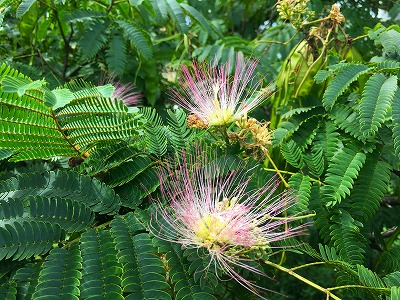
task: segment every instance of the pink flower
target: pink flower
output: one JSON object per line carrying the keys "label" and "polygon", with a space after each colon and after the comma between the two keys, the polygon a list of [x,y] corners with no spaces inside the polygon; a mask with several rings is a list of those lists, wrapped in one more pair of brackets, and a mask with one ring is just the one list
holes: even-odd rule
{"label": "pink flower", "polygon": [[117,81],[113,83],[112,84],[115,88],[111,98],[116,99],[122,100],[126,106],[133,106],[138,105],[141,101],[141,96],[139,92],[134,91],[134,85],[131,83],[127,83],[125,84],[119,81]]}
{"label": "pink flower", "polygon": [[237,55],[235,68],[233,76],[230,74],[231,70],[231,60],[224,65],[219,66],[215,66],[204,64],[193,64],[193,70],[191,71],[185,66],[183,66],[179,82],[182,89],[182,93],[176,90],[172,90],[173,96],[173,101],[201,119],[202,121],[210,126],[223,126],[239,120],[268,97],[270,93],[262,92],[256,92],[262,81],[256,81],[254,72],[257,66],[258,62],[256,61],[244,59],[242,55]]}
{"label": "pink flower", "polygon": [[140,104],[142,96],[139,92],[135,91],[135,86],[131,83],[123,83],[120,81],[116,81],[116,74],[112,74],[108,76],[101,75],[99,81],[99,85],[110,84],[114,89],[111,95],[111,98],[114,99],[122,100],[126,106],[134,106]]}
{"label": "pink flower", "polygon": [[[168,202],[166,207],[161,201],[156,201],[157,209],[151,225],[153,234],[161,239],[180,244],[187,248],[204,248],[209,254],[211,259],[209,265],[222,270],[229,276],[250,290],[258,294],[263,288],[243,278],[233,267],[238,266],[265,276],[260,270],[250,265],[250,259],[244,255],[250,251],[271,249],[270,243],[282,240],[289,237],[301,234],[303,226],[291,228],[287,225],[294,218],[286,217],[277,217],[294,203],[294,196],[287,193],[273,196],[279,184],[273,179],[260,188],[251,191],[247,189],[251,178],[250,171],[242,171],[243,165],[227,174],[222,174],[222,170],[212,165],[205,159],[198,159],[190,157],[184,154],[182,163],[161,170],[159,175],[161,180],[161,197]],[[199,151],[194,157],[204,157]]]}

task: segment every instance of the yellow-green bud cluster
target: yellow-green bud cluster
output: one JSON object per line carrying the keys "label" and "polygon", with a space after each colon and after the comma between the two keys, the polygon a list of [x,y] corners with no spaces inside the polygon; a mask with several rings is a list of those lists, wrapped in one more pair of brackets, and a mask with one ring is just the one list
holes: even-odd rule
{"label": "yellow-green bud cluster", "polygon": [[279,15],[282,20],[289,21],[296,29],[300,27],[303,23],[306,18],[310,16],[310,12],[307,6],[308,0],[281,0],[277,2],[277,8]]}

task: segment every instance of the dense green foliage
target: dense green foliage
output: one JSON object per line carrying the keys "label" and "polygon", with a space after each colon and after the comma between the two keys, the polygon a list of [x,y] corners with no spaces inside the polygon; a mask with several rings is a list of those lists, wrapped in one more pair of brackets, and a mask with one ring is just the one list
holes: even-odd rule
{"label": "dense green foliage", "polygon": [[[160,197],[158,167],[172,158],[180,159],[183,149],[190,152],[194,145],[207,144],[216,168],[235,167],[239,161],[254,174],[248,187],[258,188],[277,173],[282,178],[281,190],[289,189],[298,202],[286,212],[306,217],[297,224],[308,222],[307,234],[273,244],[264,263],[258,253],[251,256],[271,279],[238,269],[239,274],[269,290],[264,296],[270,299],[281,299],[281,293],[291,299],[322,299],[326,294],[335,299],[400,299],[400,204],[399,200],[400,152],[400,26],[398,22],[400,3],[392,1],[341,1],[346,25],[325,1],[312,1],[305,10],[290,16],[282,14],[273,1],[222,1],[132,0],[126,1],[2,0],[0,12],[1,36],[0,96],[0,299],[257,299],[255,295],[217,270],[207,269],[209,258],[203,252],[158,239],[149,230],[154,200]],[[273,95],[251,114],[255,118],[268,121],[273,133],[267,144],[260,144],[249,122],[243,126],[237,123],[223,129],[188,126],[188,113],[169,102],[172,88],[179,90],[178,79],[182,64],[190,65],[192,60],[223,64],[238,53],[258,60],[257,72],[265,90],[275,89]],[[118,81],[134,84],[142,95],[139,107],[128,106],[123,97],[114,97]],[[389,13],[387,22],[377,19],[378,9]],[[313,282],[308,285],[291,276],[294,272]],[[257,123],[257,129],[266,130],[266,123]]]}

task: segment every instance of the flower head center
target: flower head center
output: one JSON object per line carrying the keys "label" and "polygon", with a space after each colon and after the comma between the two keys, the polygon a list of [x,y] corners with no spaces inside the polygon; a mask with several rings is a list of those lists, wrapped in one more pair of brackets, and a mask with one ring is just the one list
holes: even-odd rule
{"label": "flower head center", "polygon": [[203,243],[205,247],[212,249],[218,248],[222,245],[224,245],[232,243],[235,236],[236,232],[232,225],[232,218],[236,214],[232,214],[233,210],[239,208],[237,202],[237,198],[233,197],[232,199],[225,198],[221,201],[217,203],[216,209],[217,210],[213,212],[204,216],[196,222],[194,231],[197,238],[199,242]]}
{"label": "flower head center", "polygon": [[195,234],[199,242],[203,243],[205,247],[214,249],[219,247],[224,244],[229,244],[231,241],[231,236],[229,233],[228,220],[224,220],[222,217],[215,214],[211,214],[203,217],[196,222],[195,230]]}
{"label": "flower head center", "polygon": [[219,92],[221,88],[219,84],[215,84],[213,87],[213,107],[211,113],[209,114],[207,122],[211,125],[217,126],[226,125],[236,121],[235,114],[235,107],[229,105],[220,97],[224,94]]}

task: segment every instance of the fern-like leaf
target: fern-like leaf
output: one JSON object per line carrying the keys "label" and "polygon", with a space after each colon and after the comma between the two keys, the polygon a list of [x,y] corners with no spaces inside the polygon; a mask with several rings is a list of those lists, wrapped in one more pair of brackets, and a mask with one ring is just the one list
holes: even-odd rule
{"label": "fern-like leaf", "polygon": [[87,20],[90,21],[105,17],[108,15],[104,12],[88,9],[89,10],[75,9],[65,14],[63,19],[64,21],[69,23],[70,22],[74,23],[75,22],[82,22]]}
{"label": "fern-like leaf", "polygon": [[118,251],[117,256],[123,271],[122,276],[122,286],[124,294],[128,294],[125,299],[153,299],[168,300],[172,297],[165,291],[171,287],[166,283],[166,273],[163,262],[159,256],[154,254],[158,250],[153,246],[151,237],[146,233],[141,233],[143,227],[134,214],[130,213],[123,218],[119,217],[114,219],[111,225],[111,233],[114,238]]}
{"label": "fern-like leaf", "polygon": [[147,156],[135,156],[133,159],[124,163],[119,166],[112,169],[107,172],[103,179],[103,180],[107,185],[111,187],[120,186],[130,181],[135,178],[138,174],[142,172],[149,167],[152,162]]}
{"label": "fern-like leaf", "polygon": [[290,188],[295,191],[296,199],[296,204],[288,210],[290,212],[294,214],[303,212],[308,210],[310,194],[311,192],[311,178],[300,173],[295,173],[297,174],[292,175],[288,182]]}
{"label": "fern-like leaf", "polygon": [[324,120],[326,121],[322,122],[318,127],[313,145],[314,145],[323,149],[324,157],[326,166],[329,160],[330,161],[340,145],[340,140],[339,138],[340,134],[337,130],[337,128],[333,122],[329,120]]}
{"label": "fern-like leaf", "polygon": [[393,133],[393,140],[395,153],[399,159],[400,157],[400,89],[398,89],[395,94],[394,98],[393,99],[392,109],[393,125],[392,129]]}
{"label": "fern-like leaf", "polygon": [[392,76],[387,79],[384,75],[379,73],[372,76],[367,82],[363,92],[363,98],[361,99],[359,111],[360,115],[360,124],[362,133],[366,137],[373,137],[383,122],[387,111],[389,109],[397,87],[397,76]]}
{"label": "fern-like leaf", "polygon": [[83,52],[82,59],[85,60],[89,60],[93,58],[104,46],[108,39],[105,31],[107,28],[107,23],[99,20],[95,20],[97,21],[92,22],[90,28],[86,30],[82,36],[79,44]]}
{"label": "fern-like leaf", "polygon": [[384,49],[387,53],[400,55],[400,33],[394,29],[388,29],[390,30],[383,31],[379,36],[378,40],[374,41],[380,43],[381,43]]}
{"label": "fern-like leaf", "polygon": [[[325,181],[329,186],[329,190],[332,198],[327,204],[328,206],[332,206],[339,202],[348,195],[349,195],[354,183],[354,180],[357,178],[358,174],[366,159],[366,155],[363,153],[358,151],[355,147],[351,146],[340,150],[334,155],[328,166],[327,175]],[[323,187],[325,190],[326,186]]]}
{"label": "fern-like leaf", "polygon": [[51,171],[43,174],[38,173],[22,174],[0,182],[0,199],[17,198],[23,199],[29,196],[34,196],[38,195],[45,196],[58,196],[63,198],[67,198],[84,203],[94,211],[103,214],[113,214],[120,208],[120,198],[113,190],[97,179],[71,172],[68,173],[60,171],[55,172]]}
{"label": "fern-like leaf", "polygon": [[341,258],[346,262],[353,265],[359,264],[363,264],[365,260],[364,256],[366,251],[366,246],[367,242],[365,238],[360,234],[357,222],[353,219],[349,213],[343,210],[339,210],[339,211],[331,216],[331,220],[332,224],[330,226],[328,235],[323,238],[331,245],[335,247]]}
{"label": "fern-like leaf", "polygon": [[152,45],[150,41],[150,37],[149,37],[147,32],[134,23],[122,20],[118,20],[117,22],[124,32],[126,36],[129,40],[137,52],[142,56],[144,60],[150,60],[153,58],[153,54]]}
{"label": "fern-like leaf", "polygon": [[303,156],[304,160],[311,175],[312,175],[316,177],[320,177],[322,174],[324,170],[324,155],[323,148],[322,148],[318,146],[313,146],[310,153],[305,153]]}
{"label": "fern-like leaf", "polygon": [[132,180],[122,185],[115,188],[115,189],[118,194],[122,199],[122,205],[131,208],[137,208],[137,206],[141,204],[142,199],[150,194],[156,190],[160,184],[160,180],[157,174],[153,168],[147,168],[140,173]]}
{"label": "fern-like leaf", "polygon": [[145,126],[146,136],[145,142],[149,152],[156,155],[156,156],[160,157],[166,153],[168,143],[165,126],[163,125],[163,121],[155,109],[151,108],[142,108],[141,113],[146,117],[147,121]]}
{"label": "fern-like leaf", "polygon": [[176,110],[168,110],[167,112],[169,116],[168,121],[168,136],[172,146],[175,150],[179,152],[187,146],[191,141],[193,137],[193,130],[187,127],[187,114],[181,109]]}
{"label": "fern-like leaf", "polygon": [[386,293],[388,296],[390,293],[390,289],[386,287],[386,286],[382,279],[374,272],[368,269],[361,265],[357,265],[357,268],[359,276],[360,282],[361,282],[366,286],[370,288],[369,290],[372,296],[376,299],[382,299],[381,293]]}
{"label": "fern-like leaf", "polygon": [[38,279],[39,283],[36,287],[32,298],[35,299],[64,298],[73,299],[79,299],[80,292],[79,289],[80,280],[82,277],[82,273],[81,254],[77,244],[71,246],[68,250],[59,248],[53,249],[47,257],[46,261],[42,264]]}
{"label": "fern-like leaf", "polygon": [[187,27],[185,16],[181,6],[180,5],[176,0],[165,0],[167,7],[168,13],[174,21],[181,32],[186,33],[188,32],[188,25]]}
{"label": "fern-like leaf", "polygon": [[383,280],[388,286],[395,286],[400,287],[400,271],[396,271],[394,272],[389,274],[384,277]]}
{"label": "fern-like leaf", "polygon": [[220,38],[224,37],[223,36],[221,32],[211,23],[196,9],[192,6],[184,3],[179,4],[190,16],[195,21],[210,35],[214,33],[215,34]]}
{"label": "fern-like leaf", "polygon": [[377,262],[377,266],[376,266],[378,270],[386,273],[396,271],[400,271],[400,245],[395,244],[391,247],[380,254],[379,258]]}
{"label": "fern-like leaf", "polygon": [[368,72],[369,68],[362,64],[350,64],[345,67],[341,69],[328,86],[323,96],[322,102],[324,107],[329,110],[333,107],[337,99],[350,85],[353,82],[360,76]]}
{"label": "fern-like leaf", "polygon": [[[83,82],[77,82],[69,84],[63,89],[57,89],[52,92],[43,87],[43,82],[34,82],[9,69],[3,65],[0,69],[1,84],[0,89],[0,149],[13,151],[12,161],[16,161],[57,156],[68,156],[77,157],[88,156],[87,151],[100,141],[121,140],[140,134],[139,128],[143,124],[143,120],[137,111],[128,109],[121,100],[107,98],[113,93],[113,86],[92,87]],[[56,104],[58,98],[67,98],[68,104],[55,110],[48,106],[45,101]]]}
{"label": "fern-like leaf", "polygon": [[292,140],[287,141],[289,142],[283,142],[281,145],[281,153],[288,163],[297,168],[300,169],[303,167],[304,163],[301,149],[297,146],[297,144]]}
{"label": "fern-like leaf", "polygon": [[375,152],[368,155],[364,165],[361,169],[358,177],[355,183],[349,199],[349,210],[352,216],[353,216],[358,220],[364,223],[371,219],[376,213],[380,206],[381,200],[384,195],[387,191],[391,175],[391,166],[385,162],[378,160],[379,152]]}
{"label": "fern-like leaf", "polygon": [[[165,254],[170,271],[171,280],[173,284],[174,294],[176,295],[176,299],[192,299],[190,300],[201,299],[213,300],[217,299],[212,295],[212,289],[209,283],[203,287],[198,283],[195,280],[192,275],[193,272],[188,271],[192,268],[199,262],[202,267],[202,261],[197,259],[195,264],[190,262],[185,255],[185,251],[181,249],[178,245],[174,245],[164,242],[163,250],[167,253]],[[199,276],[205,275],[200,269]],[[209,273],[209,277],[214,276]]]}
{"label": "fern-like leaf", "polygon": [[117,251],[114,244],[113,239],[109,231],[103,230],[98,232],[92,229],[85,232],[80,239],[80,245],[82,261],[82,276],[81,283],[79,287],[81,299],[100,298],[108,297],[117,300],[125,298],[122,295],[122,281],[121,277],[122,269],[118,261],[117,255]]}
{"label": "fern-like leaf", "polygon": [[328,117],[333,120],[336,125],[341,129],[348,133],[359,140],[364,142],[365,138],[360,130],[360,128],[357,111],[348,106],[340,104],[336,104],[332,109]]}
{"label": "fern-like leaf", "polygon": [[123,141],[119,142],[106,143],[99,145],[93,150],[88,158],[80,165],[76,171],[83,174],[90,176],[94,176],[107,171],[120,165],[124,162],[138,155],[138,150],[133,147],[127,142]]}
{"label": "fern-like leaf", "polygon": [[6,223],[0,227],[0,260],[12,258],[14,260],[22,260],[37,255],[42,255],[49,251],[55,243],[61,242],[65,237],[65,232],[58,224],[52,225],[52,223],[29,220],[30,221],[15,222],[11,224]]}
{"label": "fern-like leaf", "polygon": [[60,225],[66,232],[70,232],[81,231],[85,229],[93,223],[95,218],[94,212],[89,207],[83,203],[66,198],[56,197],[47,198],[47,197],[35,196],[28,197],[29,205],[29,217],[38,220]]}
{"label": "fern-like leaf", "polygon": [[29,263],[25,267],[18,269],[16,273],[12,278],[17,282],[18,294],[22,299],[32,299],[32,296],[38,283],[39,274],[40,270],[41,263],[34,263],[36,264]]}
{"label": "fern-like leaf", "polygon": [[126,46],[125,42],[121,36],[117,34],[114,34],[111,39],[109,43],[109,47],[106,51],[106,60],[109,70],[117,75],[123,75],[127,61]]}

